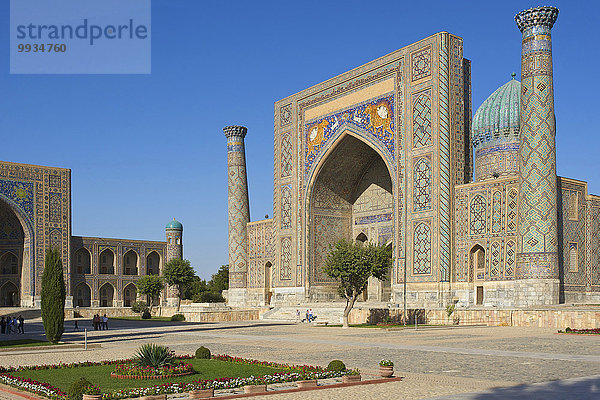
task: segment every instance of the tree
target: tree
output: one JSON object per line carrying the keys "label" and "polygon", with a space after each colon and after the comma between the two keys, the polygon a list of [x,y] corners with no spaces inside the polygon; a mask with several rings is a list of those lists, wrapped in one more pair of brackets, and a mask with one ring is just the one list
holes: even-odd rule
{"label": "tree", "polygon": [[149,297],[149,312],[151,312],[153,305],[153,300],[155,297],[159,297],[164,288],[163,280],[160,276],[156,275],[145,275],[140,278],[137,282],[137,293],[141,295],[145,295]]}
{"label": "tree", "polygon": [[229,265],[222,265],[218,271],[218,272],[212,275],[211,279],[208,283],[208,290],[212,292],[221,294],[223,290],[228,290],[229,286]]}
{"label": "tree", "polygon": [[367,287],[369,277],[373,276],[381,280],[386,280],[386,275],[392,264],[392,258],[391,249],[383,245],[376,245],[369,243],[363,245],[346,240],[339,240],[328,255],[323,270],[328,276],[339,280],[339,294],[346,298],[346,305],[343,315],[343,327],[348,328],[348,316],[358,297]]}
{"label": "tree", "polygon": [[176,286],[178,291],[178,301],[177,312],[179,309],[183,292],[182,293],[183,286],[193,280],[195,273],[188,260],[174,259],[167,263],[163,270],[163,275],[164,279],[168,285]]}
{"label": "tree", "polygon": [[186,299],[196,301],[200,295],[208,290],[206,281],[197,276],[194,276],[191,281],[182,286],[182,299]]}
{"label": "tree", "polygon": [[54,344],[59,342],[64,331],[64,312],[66,293],[61,256],[58,249],[51,249],[46,252],[44,271],[42,276],[41,299],[41,314],[46,336],[48,341]]}

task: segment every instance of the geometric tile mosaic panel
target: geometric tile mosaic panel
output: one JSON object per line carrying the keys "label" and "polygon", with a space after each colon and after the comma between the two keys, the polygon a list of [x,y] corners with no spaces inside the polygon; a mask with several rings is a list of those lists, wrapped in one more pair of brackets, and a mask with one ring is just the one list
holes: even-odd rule
{"label": "geometric tile mosaic panel", "polygon": [[61,193],[49,193],[49,221],[55,223],[61,222],[61,213],[62,197]]}
{"label": "geometric tile mosaic panel", "polygon": [[430,145],[432,141],[431,122],[431,101],[429,92],[425,92],[417,96],[413,105],[413,147],[418,148]]}
{"label": "geometric tile mosaic panel", "polygon": [[281,191],[281,229],[290,229],[292,222],[292,201],[291,184],[283,185]]}
{"label": "geometric tile mosaic panel", "polygon": [[499,191],[495,191],[492,196],[492,233],[500,233],[502,228],[502,193]]}
{"label": "geometric tile mosaic panel", "polygon": [[423,211],[431,209],[432,201],[431,195],[432,189],[432,171],[430,162],[428,158],[418,158],[414,165],[414,173],[413,198],[414,204],[413,211]]}
{"label": "geometric tile mosaic panel", "polygon": [[491,243],[490,252],[491,250],[490,270],[489,272],[491,277],[498,277],[500,271],[501,263],[501,258],[502,250],[500,242],[496,241]]}
{"label": "geometric tile mosaic panel", "polygon": [[431,45],[415,52],[411,54],[412,75],[412,81],[422,79],[431,75]]}
{"label": "geometric tile mosaic panel", "polygon": [[280,280],[288,280],[292,278],[292,267],[291,263],[292,257],[292,245],[290,237],[285,237],[281,239],[281,252],[280,275]]}
{"label": "geometric tile mosaic panel", "polygon": [[517,227],[517,201],[518,193],[516,189],[512,188],[508,190],[507,199],[507,224],[506,222],[507,233],[515,232]]}
{"label": "geometric tile mosaic panel", "polygon": [[413,273],[416,274],[431,274],[431,233],[429,224],[425,222],[421,222],[416,225],[414,230]]}
{"label": "geometric tile mosaic panel", "polygon": [[291,124],[292,122],[292,104],[287,104],[289,105],[285,105],[280,108],[280,126],[283,127]]}
{"label": "geometric tile mosaic panel", "polygon": [[516,242],[512,240],[506,241],[506,246],[505,269],[505,276],[512,276],[514,272],[516,257]]}
{"label": "geometric tile mosaic panel", "polygon": [[469,209],[470,209],[470,235],[480,235],[485,234],[486,230],[486,212],[487,204],[485,198],[481,195],[476,195],[471,201]]}
{"label": "geometric tile mosaic panel", "polygon": [[289,133],[283,135],[281,139],[281,177],[286,177],[291,176],[292,172],[292,149],[291,136]]}

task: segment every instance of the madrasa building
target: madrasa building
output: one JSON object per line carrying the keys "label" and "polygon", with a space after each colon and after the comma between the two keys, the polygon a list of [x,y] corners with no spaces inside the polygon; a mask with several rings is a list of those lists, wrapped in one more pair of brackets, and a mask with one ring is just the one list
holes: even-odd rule
{"label": "madrasa building", "polygon": [[239,126],[224,127],[228,150],[230,306],[292,305],[339,301],[336,282],[323,273],[323,266],[331,245],[343,238],[392,246],[394,263],[388,279],[381,281],[371,278],[363,300],[419,307],[441,307],[454,303],[460,306],[530,307],[568,302],[600,303],[600,197],[588,194],[586,181],[557,176],[551,30],[559,14],[555,7],[539,7],[519,12],[514,18],[522,35],[521,76],[519,82],[515,75],[486,99],[472,118],[470,61],[463,57],[463,39],[443,31],[274,103],[274,191],[273,218],[250,222],[244,144],[247,128]]}
{"label": "madrasa building", "polygon": [[[4,162],[0,162],[0,307],[40,307],[41,284],[46,250],[53,248],[58,249],[61,255],[66,287],[66,307],[129,307],[138,299],[136,283],[143,275],[160,274],[164,265],[173,258],[183,258],[182,232],[182,224],[174,220],[165,225],[166,241],[154,241],[72,236],[71,199],[71,169]],[[177,293],[169,286],[153,304],[172,306],[177,304]]]}

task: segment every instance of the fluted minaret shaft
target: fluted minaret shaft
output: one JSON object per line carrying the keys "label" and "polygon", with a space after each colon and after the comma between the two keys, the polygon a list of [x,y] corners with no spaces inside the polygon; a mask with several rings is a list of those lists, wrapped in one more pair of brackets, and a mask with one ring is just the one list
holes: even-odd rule
{"label": "fluted minaret shaft", "polygon": [[516,279],[558,279],[557,190],[554,103],[551,30],[558,15],[558,9],[551,7],[537,7],[517,13],[515,19],[522,34],[521,83],[520,150],[518,247]]}
{"label": "fluted minaret shaft", "polygon": [[247,231],[247,224],[250,220],[244,139],[248,128],[241,126],[228,126],[223,129],[224,133],[227,138],[228,194],[228,221],[229,243],[229,288],[247,288],[247,248],[248,244]]}

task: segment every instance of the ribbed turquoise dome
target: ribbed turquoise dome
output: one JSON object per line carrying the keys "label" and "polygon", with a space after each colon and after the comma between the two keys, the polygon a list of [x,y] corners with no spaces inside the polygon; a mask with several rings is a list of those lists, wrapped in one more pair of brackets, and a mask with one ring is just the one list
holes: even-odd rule
{"label": "ribbed turquoise dome", "polygon": [[521,83],[514,79],[515,75],[513,72],[511,80],[499,88],[494,92],[484,101],[475,114],[472,123],[472,127],[471,131],[472,135],[473,146],[477,149],[498,143],[513,142],[519,142],[520,116],[520,101]]}
{"label": "ribbed turquoise dome", "polygon": [[168,223],[165,228],[166,229],[181,230],[182,232],[183,228],[183,225],[179,222],[174,219]]}

